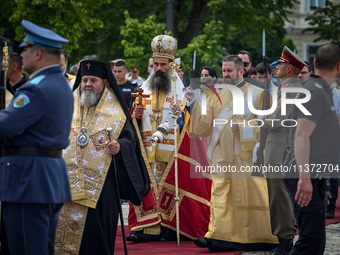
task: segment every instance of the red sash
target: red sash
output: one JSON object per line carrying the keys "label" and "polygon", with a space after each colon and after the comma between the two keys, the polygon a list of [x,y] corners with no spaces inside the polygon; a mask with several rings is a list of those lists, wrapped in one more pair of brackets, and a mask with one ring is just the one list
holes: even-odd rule
{"label": "red sash", "polygon": [[[178,176],[179,198],[179,217],[180,233],[192,239],[198,237],[202,238],[208,230],[210,216],[211,180],[203,177],[202,173],[197,166],[203,166],[210,166],[210,164],[206,154],[207,146],[205,139],[190,138],[188,134],[184,128],[179,140],[180,147],[178,153]],[[171,229],[176,230],[176,212],[175,189],[175,170],[173,156],[169,162],[158,185],[154,182],[153,173],[149,173],[151,181],[152,192],[142,200],[142,205],[138,207],[130,205],[129,218],[129,227],[132,231],[144,227],[153,226],[159,223]]]}

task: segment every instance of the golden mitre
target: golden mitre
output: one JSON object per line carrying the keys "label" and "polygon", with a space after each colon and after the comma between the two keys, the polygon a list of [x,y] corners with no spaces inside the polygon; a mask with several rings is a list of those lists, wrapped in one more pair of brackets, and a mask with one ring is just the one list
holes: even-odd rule
{"label": "golden mitre", "polygon": [[159,35],[155,37],[154,37],[151,43],[151,45],[153,53],[153,57],[167,58],[173,60],[175,59],[175,53],[177,49],[177,40],[171,36],[167,35]]}

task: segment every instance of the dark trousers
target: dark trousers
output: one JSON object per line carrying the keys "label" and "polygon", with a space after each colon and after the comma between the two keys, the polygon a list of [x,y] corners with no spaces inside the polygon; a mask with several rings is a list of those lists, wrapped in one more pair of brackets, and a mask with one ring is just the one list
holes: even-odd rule
{"label": "dark trousers", "polygon": [[63,204],[28,204],[12,203],[2,202],[3,210],[3,219],[8,241],[9,249],[11,255],[54,255],[54,244],[58,219],[58,214]]}
{"label": "dark trousers", "polygon": [[328,203],[327,209],[329,210],[333,210],[333,212],[336,208],[336,201],[338,197],[338,178],[331,178],[330,181],[330,190],[331,198],[328,199],[329,205]]}
{"label": "dark trousers", "polygon": [[272,233],[276,236],[281,239],[293,239],[296,233],[295,224],[295,217],[293,207],[290,198],[286,189],[286,187],[282,178],[275,178],[269,177],[271,178],[267,178],[268,191],[269,199],[269,203],[271,223]]}
{"label": "dark trousers", "polygon": [[309,254],[318,255],[322,255],[324,251],[325,247],[326,240],[325,225],[326,203],[326,198],[324,195],[324,180],[316,180],[312,182],[313,190],[312,199],[307,207],[300,207],[297,203],[294,198],[297,190],[298,179],[285,179],[285,183],[293,205],[298,226],[299,232],[299,237],[298,241],[294,245],[290,255],[311,255]]}
{"label": "dark trousers", "polygon": [[0,250],[0,255],[8,255],[10,254],[9,251],[8,243],[7,239],[7,235],[6,235],[4,223],[2,218],[3,216],[3,205],[1,208],[1,216],[0,220],[1,224],[0,233],[0,245],[1,243]]}

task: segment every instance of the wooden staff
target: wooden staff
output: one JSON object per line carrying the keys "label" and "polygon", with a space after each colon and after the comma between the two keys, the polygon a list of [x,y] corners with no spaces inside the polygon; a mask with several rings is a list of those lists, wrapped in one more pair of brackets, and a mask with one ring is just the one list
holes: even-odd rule
{"label": "wooden staff", "polygon": [[[115,179],[116,189],[117,202],[118,202],[117,206],[119,210],[119,214],[121,225],[123,241],[124,249],[124,254],[127,255],[128,255],[127,244],[126,242],[125,227],[124,223],[122,206],[120,200],[119,184],[118,179],[118,174],[116,166],[115,155],[112,155],[112,160],[113,162]],[[113,139],[112,134],[112,128],[107,128],[110,143]]]}
{"label": "wooden staff", "polygon": [[[176,227],[177,239],[178,247],[180,246],[180,242],[179,223],[179,204],[178,183],[178,149],[177,124],[177,119],[178,117],[176,113],[172,115],[172,116],[174,120],[174,137],[175,135],[174,142],[174,148],[175,146],[174,153],[175,173],[175,192],[176,212]],[[177,94],[176,90],[177,72],[176,70],[180,67],[177,63],[172,62],[170,64],[172,71],[171,76],[173,83],[174,99],[173,103],[177,105]]]}

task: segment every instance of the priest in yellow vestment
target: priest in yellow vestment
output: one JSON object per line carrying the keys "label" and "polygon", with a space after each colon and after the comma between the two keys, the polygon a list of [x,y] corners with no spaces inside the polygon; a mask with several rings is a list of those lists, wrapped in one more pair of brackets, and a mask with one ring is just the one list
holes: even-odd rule
{"label": "priest in yellow vestment", "polygon": [[195,238],[194,242],[198,247],[207,248],[214,251],[233,250],[272,250],[277,244],[277,238],[271,232],[267,186],[265,178],[251,176],[251,172],[253,149],[257,139],[256,116],[249,110],[248,94],[252,92],[250,100],[255,109],[260,109],[262,89],[251,85],[243,80],[244,65],[241,59],[235,55],[229,55],[223,61],[222,67],[224,83],[235,85],[242,91],[244,99],[244,113],[240,115],[233,115],[233,105],[235,101],[242,98],[234,98],[230,90],[225,88],[219,91],[221,103],[216,100],[207,100],[206,109],[206,114],[202,114],[202,105],[194,97],[193,91],[190,87],[186,95],[188,101],[187,108],[191,113],[190,133],[192,137],[211,137],[208,149],[208,156],[212,162],[211,174],[212,180],[210,217],[209,228],[204,238]]}
{"label": "priest in yellow vestment", "polygon": [[[70,135],[70,145],[65,150],[63,155],[66,163],[71,187],[72,201],[65,204],[60,212],[55,244],[55,254],[93,254],[110,255],[114,253],[115,238],[118,221],[118,209],[120,205],[120,198],[129,200],[136,205],[140,205],[143,195],[147,195],[149,184],[149,180],[141,153],[139,141],[126,105],[110,68],[107,64],[93,60],[82,60],[74,86],[74,111]],[[119,191],[116,189],[119,182]]]}

